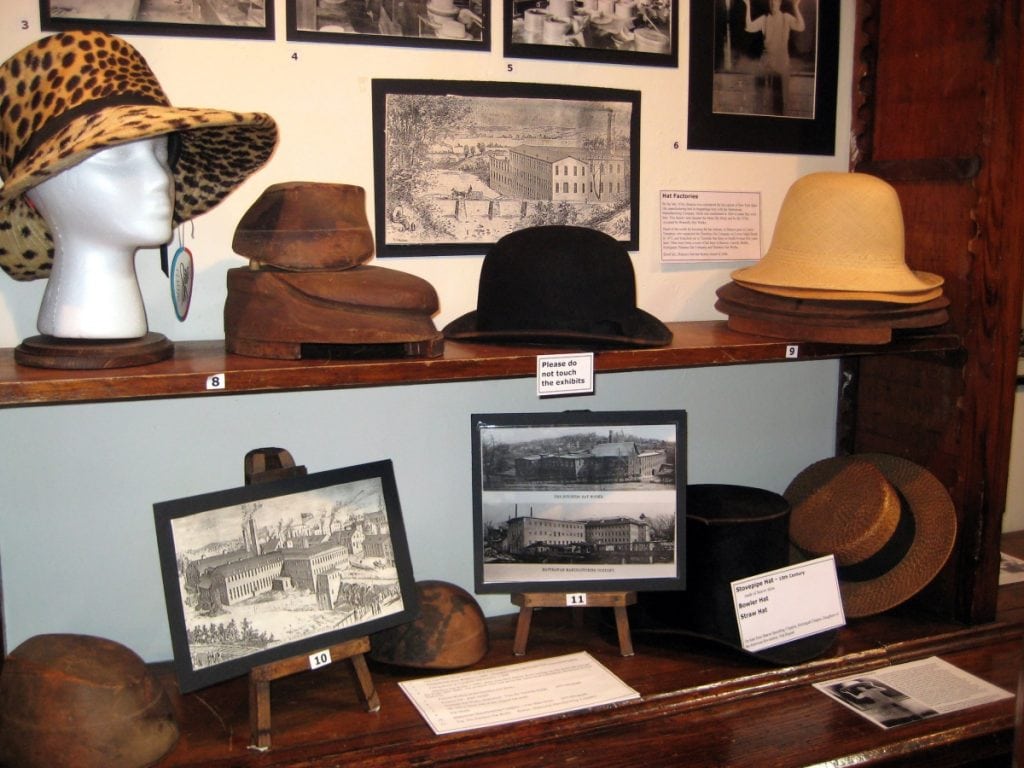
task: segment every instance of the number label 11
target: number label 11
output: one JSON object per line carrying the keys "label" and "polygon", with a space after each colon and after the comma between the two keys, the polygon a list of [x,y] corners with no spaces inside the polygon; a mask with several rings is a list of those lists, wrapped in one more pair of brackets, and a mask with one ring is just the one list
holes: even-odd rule
{"label": "number label 11", "polygon": [[566,593],[566,606],[571,607],[587,606],[587,593]]}

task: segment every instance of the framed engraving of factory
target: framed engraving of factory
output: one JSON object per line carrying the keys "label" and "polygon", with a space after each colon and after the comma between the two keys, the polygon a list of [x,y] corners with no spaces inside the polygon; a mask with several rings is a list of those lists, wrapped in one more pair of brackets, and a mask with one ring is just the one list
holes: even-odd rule
{"label": "framed engraving of factory", "polygon": [[555,59],[674,67],[678,65],[678,0],[504,0],[504,55],[508,57]]}
{"label": "framed engraving of factory", "polygon": [[475,589],[479,593],[554,592],[684,589],[685,581],[685,478],[686,412],[680,411],[591,412],[572,411],[563,413],[475,414],[471,417],[473,476]]}
{"label": "framed engraving of factory", "polygon": [[637,91],[557,85],[427,80],[376,80],[372,82],[376,231],[378,256],[419,256],[485,253],[489,246],[511,231],[547,224],[573,225],[597,229],[635,250],[638,242],[640,95]]}
{"label": "framed engraving of factory", "polygon": [[481,0],[349,0],[286,0],[286,34],[288,40],[314,42],[394,45],[490,51],[490,4]]}
{"label": "framed engraving of factory", "polygon": [[115,34],[129,34],[266,39],[274,39],[274,0],[39,0],[41,30],[58,31],[73,29],[98,29]]}
{"label": "framed engraving of factory", "polygon": [[836,119],[839,22],[839,0],[691,0],[688,148],[697,149],[824,155],[834,154]]}
{"label": "framed engraving of factory", "polygon": [[314,651],[411,620],[419,609],[391,461],[383,461],[257,484],[154,504],[157,539],[176,670],[180,687],[186,692],[247,672],[255,666]]}

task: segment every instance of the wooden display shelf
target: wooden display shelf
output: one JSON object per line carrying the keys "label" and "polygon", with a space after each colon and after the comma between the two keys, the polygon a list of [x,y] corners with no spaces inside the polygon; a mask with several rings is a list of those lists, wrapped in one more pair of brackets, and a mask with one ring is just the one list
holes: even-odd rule
{"label": "wooden display shelf", "polygon": [[[0,407],[152,398],[325,389],[523,377],[535,375],[537,355],[579,351],[573,348],[472,344],[447,342],[442,357],[359,360],[275,360],[226,354],[223,341],[176,341],[173,358],[149,365],[103,370],[58,370],[26,367],[15,363],[12,349],[0,350]],[[673,333],[673,343],[661,348],[602,350],[595,354],[595,372],[604,373],[783,361],[794,357],[787,352],[794,343],[798,346],[796,361],[889,353],[950,351],[960,347],[955,335],[934,332],[902,335],[885,346],[791,342],[735,332],[722,321],[668,323]]]}
{"label": "wooden display shelf", "polygon": [[[344,665],[336,664],[276,681],[274,695],[289,703],[275,714],[273,749],[259,754],[249,750],[248,700],[244,676],[186,695],[177,694],[170,664],[152,665],[172,695],[181,733],[179,744],[158,763],[158,768],[270,768],[274,766],[389,768],[408,766],[538,767],[543,766],[655,766],[787,768],[794,765],[974,766],[1009,766],[1015,738],[1015,699],[1009,699],[884,730],[826,698],[812,683],[935,655],[1008,691],[1015,692],[1024,660],[1024,582],[1000,587],[998,621],[969,627],[939,618],[912,603],[878,616],[853,620],[838,632],[834,646],[820,658],[790,667],[770,667],[738,652],[694,639],[654,637],[634,632],[635,656],[622,656],[612,618],[588,611],[584,627],[566,619],[572,608],[538,610],[531,633],[531,658],[586,651],[641,694],[641,698],[614,706],[440,736],[435,735],[399,687],[399,681],[434,673],[370,663],[381,709],[368,713]],[[490,650],[475,669],[516,663],[512,648],[518,618],[513,614],[489,619]],[[1005,550],[1024,557],[1023,532],[1004,536]]]}
{"label": "wooden display shelf", "polygon": [[[398,687],[400,681],[435,673],[370,663],[382,708],[370,714],[351,685],[343,664],[277,681],[274,696],[289,703],[275,714],[273,749],[256,755],[250,749],[245,679],[229,681],[176,699],[181,736],[177,746],[158,764],[159,768],[238,768],[278,766],[388,768],[408,766],[538,767],[543,766],[716,766],[875,765],[914,766],[1007,764],[1014,733],[1014,699],[1010,699],[885,730],[832,702],[810,684],[935,655],[1006,690],[1014,691],[1021,662],[1024,627],[1010,620],[972,627],[943,622],[912,608],[857,621],[840,630],[834,648],[824,657],[785,669],[766,666],[739,653],[695,640],[657,640],[634,633],[635,656],[622,657],[612,623],[588,612],[585,626],[573,626],[564,609],[543,609],[533,620],[530,657],[537,659],[585,650],[642,696],[616,706],[437,736]],[[517,619],[512,615],[489,619],[490,651],[474,669],[517,663],[511,649]],[[160,666],[161,678],[171,690],[174,684],[167,667]]]}

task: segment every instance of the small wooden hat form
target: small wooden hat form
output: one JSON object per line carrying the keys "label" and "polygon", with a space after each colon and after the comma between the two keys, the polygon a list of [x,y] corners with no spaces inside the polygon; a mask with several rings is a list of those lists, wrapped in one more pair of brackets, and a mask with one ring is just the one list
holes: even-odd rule
{"label": "small wooden hat form", "polygon": [[167,693],[135,652],[109,639],[73,634],[44,634],[29,638],[10,653],[0,674],[0,764],[14,768],[53,768],[70,765],[79,768],[141,768],[154,764],[176,744],[179,733]]}
{"label": "small wooden hat form", "polygon": [[376,661],[407,667],[429,669],[457,669],[475,664],[487,653],[489,641],[488,632],[482,611],[473,596],[457,585],[438,580],[424,580],[416,583],[420,609],[420,615],[410,622],[376,632],[370,636],[371,647],[370,658]]}
{"label": "small wooden hat form", "polygon": [[431,318],[439,309],[439,300],[433,285],[418,276],[396,270],[366,264],[374,255],[374,243],[366,215],[365,190],[355,185],[307,182],[290,182],[271,185],[241,218],[233,240],[233,250],[249,258],[249,266],[228,269],[224,320],[226,349],[234,354],[283,359],[392,355],[437,357],[444,351],[444,340]]}
{"label": "small wooden hat form", "polygon": [[233,250],[259,265],[284,270],[346,269],[368,261],[374,256],[374,243],[366,212],[365,190],[361,187],[347,184],[303,182],[286,182],[269,186],[246,212],[237,226],[232,243]]}

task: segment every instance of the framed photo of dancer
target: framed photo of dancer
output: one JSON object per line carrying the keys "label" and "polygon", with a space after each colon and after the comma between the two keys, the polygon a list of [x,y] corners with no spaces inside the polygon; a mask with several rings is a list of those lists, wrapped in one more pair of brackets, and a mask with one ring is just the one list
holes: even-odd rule
{"label": "framed photo of dancer", "polygon": [[472,415],[475,590],[479,593],[616,591],[620,590],[685,589],[685,478],[686,418],[685,411],[577,412]]}
{"label": "framed photo of dancer", "polygon": [[819,155],[830,155],[835,153],[839,20],[839,0],[690,0],[690,63],[688,149],[699,149]]}
{"label": "framed photo of dancer", "polygon": [[504,53],[505,57],[567,60],[670,67],[678,66],[678,0],[504,0]]}
{"label": "framed photo of dancer", "polygon": [[288,40],[327,43],[347,43],[490,51],[490,3],[481,0],[286,0],[286,34]]}
{"label": "framed photo of dancer", "polygon": [[419,609],[391,461],[372,463],[272,481],[154,504],[156,531],[176,672],[181,689],[186,692],[246,673],[255,666],[315,651],[411,620]]}
{"label": "framed photo of dancer", "polygon": [[130,34],[254,39],[274,39],[274,0],[186,0],[179,2],[163,2],[140,5],[139,0],[39,0],[41,30],[60,31],[72,29],[98,29],[114,34]]}

